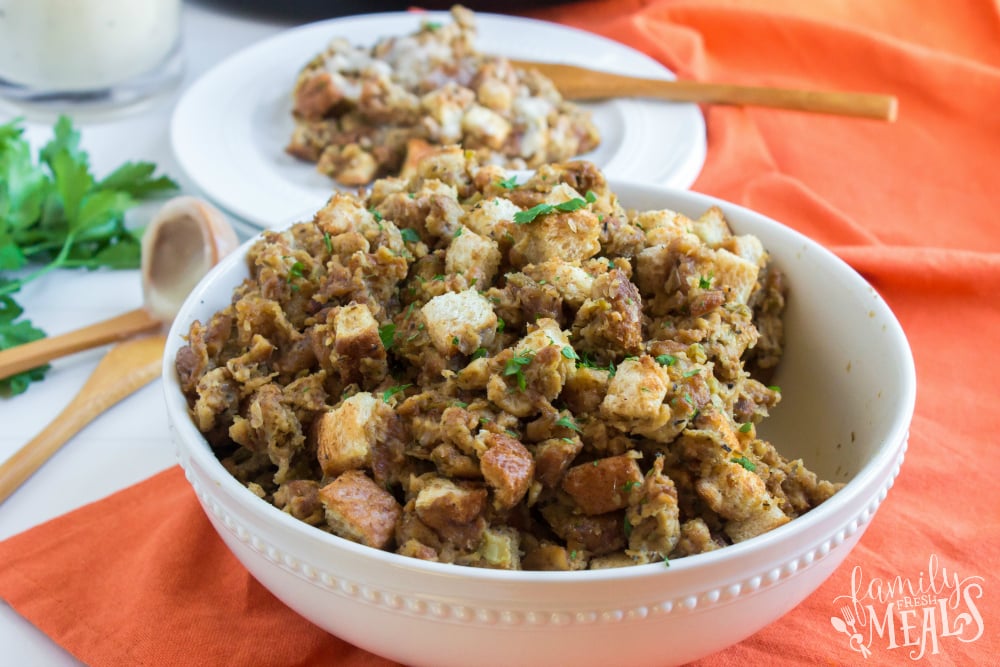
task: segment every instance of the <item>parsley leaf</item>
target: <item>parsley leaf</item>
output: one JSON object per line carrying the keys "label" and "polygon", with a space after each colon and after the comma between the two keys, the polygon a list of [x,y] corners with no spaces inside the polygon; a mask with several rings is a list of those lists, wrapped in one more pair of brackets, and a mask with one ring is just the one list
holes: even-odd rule
{"label": "parsley leaf", "polygon": [[579,357],[572,347],[566,346],[561,349],[561,353],[564,358],[575,360],[579,360]]}
{"label": "parsley leaf", "polygon": [[502,188],[510,190],[515,188],[518,186],[517,179],[517,175],[513,175],[506,179],[498,180],[496,183],[496,185]]}
{"label": "parsley leaf", "polygon": [[533,357],[533,352],[529,351],[514,356],[506,362],[503,373],[504,376],[515,376],[519,389],[523,392],[526,388],[526,379],[523,372],[523,367],[529,364]]}
{"label": "parsley leaf", "polygon": [[538,204],[528,209],[517,212],[513,217],[513,221],[517,224],[526,224],[535,220],[538,216],[548,214],[554,211],[571,212],[584,207],[590,202],[596,200],[596,196],[592,199],[593,193],[588,190],[588,199],[584,199],[577,197],[554,205],[545,203]]}
{"label": "parsley leaf", "polygon": [[409,242],[416,243],[421,241],[419,234],[414,230],[410,228],[403,228],[399,230],[404,241]]}
{"label": "parsley leaf", "polygon": [[555,422],[556,425],[571,429],[577,432],[581,432],[583,430],[568,416],[563,416]]}
{"label": "parsley leaf", "polygon": [[385,350],[388,351],[392,346],[394,342],[396,327],[395,323],[389,323],[379,328],[379,336]]}
{"label": "parsley leaf", "polygon": [[668,367],[674,365],[676,362],[676,358],[672,355],[666,354],[656,355],[655,359],[659,364]]}
{"label": "parsley leaf", "polygon": [[[25,319],[17,320],[23,313],[23,309],[15,303],[13,299],[3,295],[0,299],[0,350],[8,349],[24,343],[30,342],[44,337],[44,332],[33,326],[31,322]],[[23,393],[31,382],[43,379],[45,372],[49,369],[49,365],[43,365],[0,380],[0,396],[7,397]]]}
{"label": "parsley leaf", "polygon": [[400,385],[393,386],[383,391],[382,396],[384,402],[389,404],[389,399],[395,395],[404,391],[412,385],[410,384],[406,384]]}
{"label": "parsley leaf", "polygon": [[756,468],[755,464],[746,457],[744,456],[740,456],[738,457],[734,457],[729,460],[732,462],[738,464],[747,470],[751,472],[755,472]]}
{"label": "parsley leaf", "polygon": [[744,433],[749,433],[752,427],[752,422],[747,422],[742,424],[739,428],[739,432]]}

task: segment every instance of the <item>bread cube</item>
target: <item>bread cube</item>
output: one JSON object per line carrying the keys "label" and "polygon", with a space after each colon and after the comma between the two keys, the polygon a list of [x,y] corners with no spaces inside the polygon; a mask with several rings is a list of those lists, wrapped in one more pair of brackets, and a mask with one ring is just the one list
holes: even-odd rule
{"label": "bread cube", "polygon": [[423,306],[421,310],[427,322],[428,333],[435,348],[444,355],[459,353],[469,355],[479,348],[488,346],[494,339],[498,320],[491,302],[472,288],[458,293],[450,292],[434,297]]}
{"label": "bread cube", "polygon": [[325,509],[326,519],[332,531],[339,536],[374,548],[383,549],[392,540],[397,522],[402,514],[402,509],[392,495],[373,481],[363,471],[354,470],[345,472],[319,491],[320,499]]}
{"label": "bread cube", "polygon": [[667,369],[646,354],[636,359],[627,359],[620,364],[614,377],[610,380],[607,393],[599,408],[600,414],[607,422],[623,431],[645,436],[656,440],[659,431],[669,424],[672,409],[663,402],[671,385]]}

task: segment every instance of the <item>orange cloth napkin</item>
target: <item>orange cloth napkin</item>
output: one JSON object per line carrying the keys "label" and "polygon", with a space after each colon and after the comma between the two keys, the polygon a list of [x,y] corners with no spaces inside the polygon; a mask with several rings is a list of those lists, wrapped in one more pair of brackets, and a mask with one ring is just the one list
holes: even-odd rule
{"label": "orange cloth napkin", "polygon": [[[982,596],[973,600],[985,630],[974,642],[938,636],[937,653],[920,658],[934,665],[987,665],[1000,656],[1000,588],[995,569],[1000,560],[1000,494],[994,470],[1000,457],[1000,364],[991,344],[1000,332],[1000,13],[992,0],[881,0],[877,2],[770,0],[604,0],[539,9],[533,14],[599,33],[640,49],[688,79],[886,92],[900,97],[900,117],[895,124],[769,110],[714,107],[706,109],[709,148],[705,168],[693,188],[759,210],[817,239],[852,264],[873,283],[900,318],[914,351],[920,388],[903,472],[861,542],[838,571],[804,603],[769,628],[698,665],[837,665],[863,662],[830,624],[857,568],[867,580],[928,579],[929,560],[964,578],[981,577]],[[0,596],[60,644],[88,664],[382,665],[390,664],[324,633],[285,608],[250,577],[216,537],[179,472],[175,469],[0,544]],[[909,647],[893,648],[877,639],[865,664],[914,664]]]}

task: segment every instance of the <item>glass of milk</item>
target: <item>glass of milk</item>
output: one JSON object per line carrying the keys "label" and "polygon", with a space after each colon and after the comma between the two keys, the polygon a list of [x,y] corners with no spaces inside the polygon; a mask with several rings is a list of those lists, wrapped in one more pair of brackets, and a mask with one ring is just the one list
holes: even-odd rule
{"label": "glass of milk", "polygon": [[181,0],[0,0],[0,96],[11,100],[54,107],[73,105],[115,105],[131,103],[165,89],[178,81],[182,72],[179,28]]}

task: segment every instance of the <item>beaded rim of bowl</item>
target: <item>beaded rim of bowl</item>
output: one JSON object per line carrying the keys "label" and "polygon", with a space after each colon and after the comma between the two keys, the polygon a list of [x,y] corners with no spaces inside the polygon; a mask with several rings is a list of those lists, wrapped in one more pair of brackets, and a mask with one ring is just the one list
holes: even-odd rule
{"label": "beaded rim of bowl", "polygon": [[754,594],[815,565],[856,534],[869,523],[891,488],[900,471],[908,445],[908,433],[904,433],[894,462],[878,493],[858,512],[838,528],[833,534],[780,564],[749,575],[736,582],[700,593],[617,609],[517,611],[504,608],[446,603],[432,596],[399,593],[374,586],[358,583],[302,561],[261,537],[229,513],[226,508],[200,485],[183,456],[180,463],[202,506],[236,539],[286,572],[341,597],[416,617],[430,617],[436,620],[462,624],[518,626],[562,626],[628,622],[675,614],[684,614],[731,602],[741,597]]}

